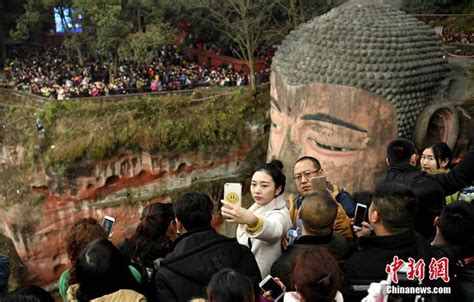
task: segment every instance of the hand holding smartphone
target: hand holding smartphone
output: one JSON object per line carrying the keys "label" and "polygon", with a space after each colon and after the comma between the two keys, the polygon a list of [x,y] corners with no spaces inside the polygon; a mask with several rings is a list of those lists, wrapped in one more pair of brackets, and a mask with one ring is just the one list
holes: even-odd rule
{"label": "hand holding smartphone", "polygon": [[323,176],[318,176],[311,179],[311,184],[313,191],[322,190],[323,190],[327,189],[327,185],[326,176],[322,175]]}
{"label": "hand holding smartphone", "polygon": [[236,205],[240,207],[241,206],[242,190],[242,184],[238,183],[225,183],[224,186],[224,199],[223,203],[231,204]]}
{"label": "hand holding smartphone", "polygon": [[288,242],[288,246],[293,244],[297,238],[298,234],[298,233],[296,229],[290,228],[290,229],[288,233],[289,236],[287,237],[289,238]]}
{"label": "hand holding smartphone", "polygon": [[359,203],[357,203],[355,212],[354,219],[353,229],[356,230],[361,230],[362,228],[362,223],[364,220],[366,215],[367,207],[366,205]]}
{"label": "hand holding smartphone", "polygon": [[271,298],[275,301],[279,301],[284,295],[284,293],[285,293],[283,289],[275,280],[271,275],[267,275],[259,284],[260,288],[265,292],[270,294]]}
{"label": "hand holding smartphone", "polygon": [[110,216],[105,216],[103,220],[102,225],[108,237],[110,237],[112,233],[114,226],[115,222],[115,218],[114,218]]}

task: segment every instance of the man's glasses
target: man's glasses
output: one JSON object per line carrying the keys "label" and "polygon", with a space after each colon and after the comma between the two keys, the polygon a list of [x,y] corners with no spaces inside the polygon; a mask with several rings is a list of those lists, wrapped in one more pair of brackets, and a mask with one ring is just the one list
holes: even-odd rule
{"label": "man's glasses", "polygon": [[303,177],[307,180],[308,180],[314,175],[320,172],[320,170],[317,170],[313,171],[306,171],[300,174],[298,174],[294,175],[294,180],[297,182],[301,182]]}

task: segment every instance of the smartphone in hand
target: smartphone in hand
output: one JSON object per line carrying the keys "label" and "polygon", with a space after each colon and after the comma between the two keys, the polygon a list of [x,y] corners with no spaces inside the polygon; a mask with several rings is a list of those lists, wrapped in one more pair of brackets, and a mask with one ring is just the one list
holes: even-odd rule
{"label": "smartphone in hand", "polygon": [[108,237],[110,237],[112,233],[114,226],[115,222],[115,218],[114,218],[110,216],[105,216],[103,220],[102,225]]}
{"label": "smartphone in hand", "polygon": [[319,190],[323,190],[327,189],[327,183],[326,178],[323,174],[322,176],[318,176],[311,179],[311,185],[313,190],[315,191]]}
{"label": "smartphone in hand", "polygon": [[282,288],[275,280],[271,275],[267,275],[259,284],[260,288],[264,291],[267,292],[271,292],[271,298],[275,301],[280,301],[284,295],[284,292]]}
{"label": "smartphone in hand", "polygon": [[366,205],[359,203],[357,203],[355,212],[354,219],[353,229],[356,230],[361,230],[362,228],[362,223],[364,220],[366,215],[367,207]]}
{"label": "smartphone in hand", "polygon": [[290,228],[289,232],[288,233],[288,246],[292,245],[295,241],[297,239],[298,233],[296,229]]}
{"label": "smartphone in hand", "polygon": [[242,184],[240,183],[225,183],[224,186],[224,197],[223,202],[229,204],[238,205],[236,206],[241,206],[242,190]]}

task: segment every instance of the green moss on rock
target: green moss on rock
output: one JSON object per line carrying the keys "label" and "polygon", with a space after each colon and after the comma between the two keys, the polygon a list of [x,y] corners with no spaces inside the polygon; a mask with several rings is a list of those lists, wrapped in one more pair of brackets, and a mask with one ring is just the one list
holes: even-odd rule
{"label": "green moss on rock", "polygon": [[[247,88],[235,87],[226,89],[198,89],[189,94],[140,95],[117,99],[113,98],[100,100],[89,99],[58,101],[53,100],[42,103],[27,102],[21,103],[16,99],[3,96],[6,109],[0,112],[0,118],[4,125],[0,129],[0,137],[3,146],[20,146],[25,151],[22,155],[22,165],[4,165],[0,172],[0,176],[4,181],[2,191],[9,194],[2,206],[15,202],[24,202],[29,200],[31,204],[40,204],[45,199],[39,197],[37,193],[31,192],[29,181],[31,175],[44,169],[56,184],[55,193],[61,193],[65,180],[74,178],[76,168],[88,162],[104,160],[124,153],[135,152],[160,153],[170,159],[183,154],[198,154],[207,159],[218,158],[249,144],[252,125],[264,128],[269,122],[269,87],[261,89],[255,95]],[[256,155],[259,162],[264,158],[267,139],[249,152],[251,162]],[[44,127],[44,133],[39,133],[34,126],[38,119]]]}

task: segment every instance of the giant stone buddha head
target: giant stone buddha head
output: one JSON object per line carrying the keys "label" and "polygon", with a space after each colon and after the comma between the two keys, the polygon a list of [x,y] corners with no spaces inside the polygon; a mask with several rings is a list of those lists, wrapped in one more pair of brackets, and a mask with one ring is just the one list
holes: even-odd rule
{"label": "giant stone buddha head", "polygon": [[[301,157],[307,155],[317,158],[321,163],[328,180],[351,190],[372,189],[377,179],[382,176],[385,168],[386,147],[391,140],[397,137],[412,138],[414,129],[420,114],[433,103],[445,97],[449,67],[443,55],[439,39],[429,26],[381,1],[373,0],[357,0],[348,2],[304,24],[289,34],[278,48],[272,63],[271,86],[271,126],[268,157],[281,159],[287,168],[286,175],[292,179],[294,162]],[[294,190],[294,185],[290,181],[289,188]]]}

